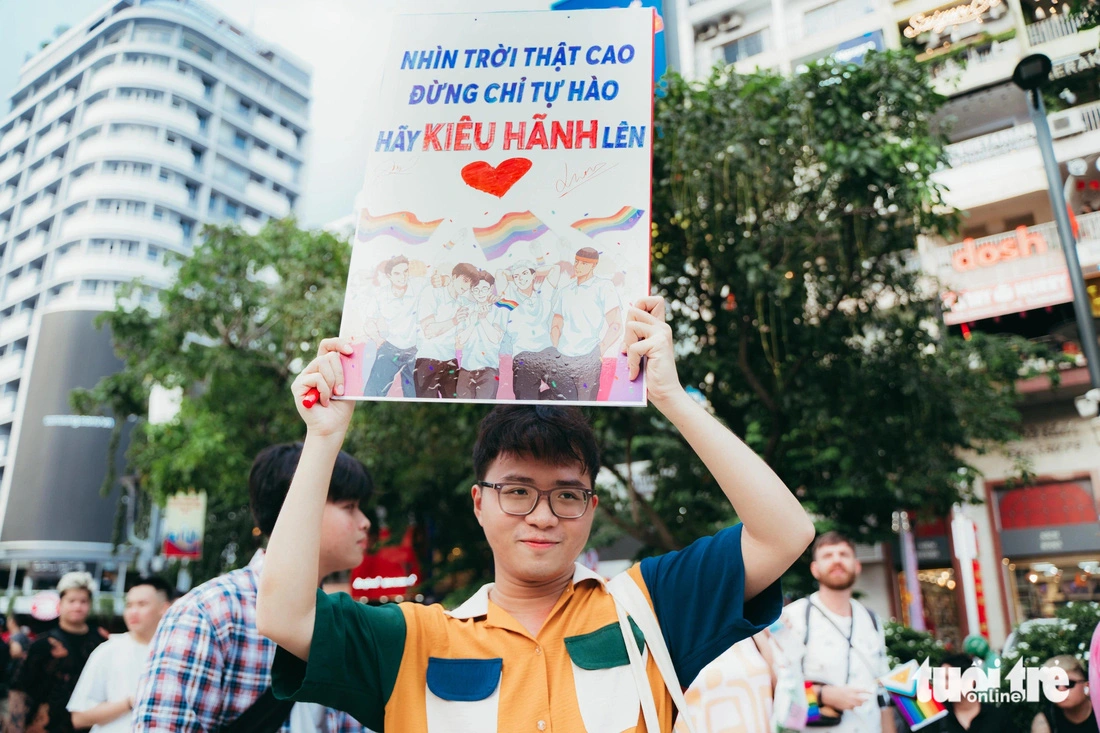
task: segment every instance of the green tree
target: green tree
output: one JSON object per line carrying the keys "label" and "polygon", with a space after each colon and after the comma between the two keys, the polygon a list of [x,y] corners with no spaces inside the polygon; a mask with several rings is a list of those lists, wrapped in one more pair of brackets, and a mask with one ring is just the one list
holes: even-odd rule
{"label": "green tree", "polygon": [[[714,413],[762,455],[824,524],[871,542],[889,536],[892,511],[911,507],[942,516],[954,502],[971,500],[976,470],[962,457],[967,450],[987,451],[1013,438],[1017,422],[1015,385],[1033,348],[1021,339],[951,336],[941,326],[935,288],[915,267],[914,247],[920,237],[950,236],[956,224],[931,176],[945,163],[941,135],[931,122],[943,99],[932,91],[923,68],[907,53],[869,53],[862,65],[822,62],[790,77],[764,71],[741,76],[721,67],[699,83],[672,76],[655,112],[652,275],[654,288],[670,302],[683,357],[679,365],[682,382],[702,393]],[[711,477],[653,411],[601,415],[610,463],[652,458],[656,491],[647,497],[625,489],[605,504],[609,521],[655,550],[673,549],[732,520],[732,512]]]}

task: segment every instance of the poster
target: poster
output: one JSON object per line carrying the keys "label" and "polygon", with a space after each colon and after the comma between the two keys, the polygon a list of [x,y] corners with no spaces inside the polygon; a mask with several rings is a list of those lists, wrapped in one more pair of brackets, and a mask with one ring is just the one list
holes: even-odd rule
{"label": "poster", "polygon": [[202,556],[202,549],[205,526],[207,498],[205,492],[177,494],[168,498],[165,510],[163,556],[168,559],[200,560]]}
{"label": "poster", "polygon": [[402,16],[396,19],[384,68],[364,186],[357,202],[358,215],[340,335],[353,341],[354,355],[344,360],[345,394],[348,398],[517,402],[565,400],[580,404],[645,405],[644,379],[630,382],[621,350],[626,306],[648,293],[652,122],[653,11],[647,7],[596,11]]}

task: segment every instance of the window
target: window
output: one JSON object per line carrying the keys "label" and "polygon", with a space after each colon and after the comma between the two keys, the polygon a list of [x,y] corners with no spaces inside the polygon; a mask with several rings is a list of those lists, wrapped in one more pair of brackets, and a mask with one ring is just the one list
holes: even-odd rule
{"label": "window", "polygon": [[235,221],[239,219],[240,213],[240,207],[237,203],[227,200],[225,204],[224,211],[225,215]]}
{"label": "window", "polygon": [[296,93],[285,87],[280,86],[276,91],[274,96],[284,105],[294,111],[302,114],[306,113],[308,106],[307,100]]}
{"label": "window", "polygon": [[233,146],[243,151],[247,149],[248,139],[247,137],[239,132],[235,132],[233,140]]}
{"label": "window", "polygon": [[96,202],[96,211],[100,212],[131,215],[135,216],[144,214],[146,206],[144,202],[121,199],[101,199]]}
{"label": "window", "polygon": [[140,249],[139,242],[131,240],[103,239],[90,239],[88,247],[89,253],[103,255],[127,257],[137,257]]}
{"label": "window", "polygon": [[209,61],[212,61],[216,50],[216,47],[190,32],[185,30],[182,34],[180,45],[183,48],[196,54]]}
{"label": "window", "polygon": [[816,34],[839,26],[853,18],[874,12],[875,4],[873,0],[835,0],[831,2],[809,11],[803,15],[803,31],[805,35]]}
{"label": "window", "polygon": [[146,259],[151,262],[159,263],[161,260],[163,252],[160,248],[150,245],[146,253]]}
{"label": "window", "polygon": [[275,62],[277,67],[295,81],[304,86],[309,86],[310,80],[310,75],[303,70],[295,66],[283,58],[277,58]]}
{"label": "window", "polygon": [[765,30],[761,30],[754,33],[744,36],[722,46],[722,56],[727,64],[733,64],[764,52],[766,48]]}
{"label": "window", "polygon": [[249,179],[248,171],[242,167],[233,163],[222,157],[218,157],[215,163],[214,174],[216,178],[228,184],[237,189],[243,189]]}
{"label": "window", "polygon": [[243,117],[250,118],[252,109],[252,107],[250,103],[244,99],[238,98],[238,102],[236,112]]}
{"label": "window", "polygon": [[158,134],[158,129],[154,126],[126,123],[113,123],[110,128],[111,133],[117,135],[125,135],[138,136],[148,138],[156,138]]}
{"label": "window", "polygon": [[134,32],[134,40],[162,44],[170,44],[173,38],[174,32],[173,26],[165,24],[144,21],[137,23]]}
{"label": "window", "polygon": [[103,165],[103,171],[108,173],[125,175],[148,176],[151,174],[152,168],[149,164],[124,161],[106,161]]}
{"label": "window", "polygon": [[160,102],[164,97],[163,92],[154,90],[130,88],[120,88],[117,93],[119,98],[135,101],[143,101]]}
{"label": "window", "polygon": [[123,58],[123,62],[130,65],[147,66],[168,68],[169,64],[169,57],[151,54],[126,53]]}

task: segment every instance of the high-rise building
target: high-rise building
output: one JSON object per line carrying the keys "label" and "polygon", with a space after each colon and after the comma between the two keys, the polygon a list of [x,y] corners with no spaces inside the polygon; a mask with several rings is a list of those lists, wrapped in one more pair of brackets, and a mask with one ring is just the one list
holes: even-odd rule
{"label": "high-rise building", "polygon": [[[957,511],[958,525],[976,527],[977,561],[973,568],[960,550],[951,523],[940,518],[913,526],[926,623],[943,640],[956,643],[967,633],[983,633],[998,645],[1016,623],[1051,616],[1070,601],[1100,601],[1100,422],[1079,417],[1073,400],[1088,388],[1062,242],[1054,224],[1043,167],[1024,94],[1010,80],[1019,59],[1039,52],[1051,58],[1055,67],[1044,93],[1064,185],[1078,232],[1078,250],[1095,319],[1100,318],[1100,29],[1082,29],[1062,0],[679,0],[683,48],[679,64],[687,76],[704,77],[715,63],[730,64],[741,73],[764,67],[792,73],[801,65],[818,59],[859,60],[868,49],[911,48],[928,67],[935,89],[948,98],[939,115],[948,123],[948,164],[935,178],[948,188],[946,200],[963,214],[962,229],[955,242],[915,242],[925,269],[943,288],[946,328],[965,337],[978,332],[1014,334],[1047,344],[1060,354],[1061,379],[1054,385],[1046,378],[1021,381],[1022,439],[1010,445],[1010,453],[967,456],[985,476],[978,488],[985,505]],[[862,589],[878,610],[908,621],[899,574],[901,553],[896,545],[862,549],[865,570]],[[1032,472],[1026,485],[1019,485],[1021,458]]]}
{"label": "high-rise building", "polygon": [[311,70],[306,64],[196,0],[114,0],[48,44],[24,64],[7,113],[0,120],[0,587],[30,589],[46,587],[61,573],[79,563],[103,577],[103,588],[119,587],[126,557],[113,554],[112,533],[118,501],[98,495],[106,471],[111,419],[75,416],[67,401],[72,387],[89,387],[119,367],[107,333],[94,328],[95,314],[114,307],[116,288],[138,277],[145,281],[143,297],[150,300],[173,279],[172,255],[189,255],[204,223],[236,221],[247,231],[256,231],[266,219],[288,216],[300,200],[308,137]]}

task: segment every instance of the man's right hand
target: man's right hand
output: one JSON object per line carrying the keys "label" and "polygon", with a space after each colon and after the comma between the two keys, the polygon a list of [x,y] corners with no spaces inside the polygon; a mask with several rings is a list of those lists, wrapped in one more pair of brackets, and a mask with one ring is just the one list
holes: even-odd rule
{"label": "man's right hand", "polygon": [[839,711],[850,710],[861,706],[870,698],[871,694],[863,689],[847,685],[824,685],[822,689],[820,702]]}
{"label": "man's right hand", "polygon": [[[349,356],[354,352],[348,340],[332,338],[323,340],[319,344],[317,357],[299,374],[292,384],[292,390],[297,408],[310,433],[320,436],[338,434],[342,436],[347,430],[354,407],[354,401],[333,400],[332,396],[344,395],[343,369],[340,359],[341,354]],[[319,394],[319,402],[308,409],[301,403],[310,389],[316,389]]]}

